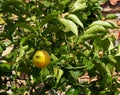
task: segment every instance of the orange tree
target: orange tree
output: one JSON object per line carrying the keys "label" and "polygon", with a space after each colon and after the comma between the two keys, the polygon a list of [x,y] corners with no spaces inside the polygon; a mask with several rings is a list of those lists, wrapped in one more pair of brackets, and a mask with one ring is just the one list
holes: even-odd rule
{"label": "orange tree", "polygon": [[[117,81],[117,77],[113,77],[112,74],[115,69],[117,73],[120,69],[119,61],[120,55],[120,45],[114,46],[115,37],[110,35],[108,29],[119,28],[117,25],[111,22],[101,20],[103,17],[101,11],[100,2],[105,0],[0,0],[0,23],[2,27],[0,34],[0,88],[4,93],[11,93],[7,90],[11,90],[13,94],[25,94],[26,91],[32,95],[44,95],[48,91],[55,95],[59,92],[63,92],[67,95],[118,95],[119,91],[119,82]],[[51,60],[48,66],[44,68],[37,68],[33,63],[33,57],[34,53],[39,50],[45,50],[49,53]],[[87,72],[90,78],[96,77],[96,80],[92,81],[83,81],[79,79]],[[8,52],[8,48],[10,48]]]}

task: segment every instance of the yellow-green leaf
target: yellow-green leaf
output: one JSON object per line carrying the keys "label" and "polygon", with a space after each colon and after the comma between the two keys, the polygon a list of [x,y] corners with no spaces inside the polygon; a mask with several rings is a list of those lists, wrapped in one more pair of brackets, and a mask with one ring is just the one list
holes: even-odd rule
{"label": "yellow-green leaf", "polygon": [[59,20],[65,27],[64,32],[72,31],[77,37],[78,35],[78,29],[75,23],[70,20],[64,18],[60,18]]}

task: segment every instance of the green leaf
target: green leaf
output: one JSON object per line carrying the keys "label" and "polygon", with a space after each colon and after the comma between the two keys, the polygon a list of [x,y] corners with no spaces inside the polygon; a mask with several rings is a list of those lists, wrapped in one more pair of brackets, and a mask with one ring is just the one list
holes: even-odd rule
{"label": "green leaf", "polygon": [[111,66],[107,64],[106,64],[100,60],[96,59],[95,58],[96,62],[94,62],[95,66],[96,70],[97,69],[99,73],[103,78],[103,81],[106,82],[102,84],[104,85],[102,86],[107,87],[112,85],[112,76],[111,72],[113,72],[109,70],[111,70]]}
{"label": "green leaf", "polygon": [[110,72],[111,68],[108,63],[107,65],[106,63],[106,75],[107,73],[106,79],[106,83],[109,87],[112,83],[112,74],[110,74],[114,72],[111,71]]}
{"label": "green leaf", "polygon": [[17,50],[13,51],[6,56],[6,59],[9,60],[11,61],[9,62],[13,62],[13,64],[18,56],[17,55],[17,51],[15,51]]}
{"label": "green leaf", "polygon": [[93,4],[98,3],[98,0],[90,0],[90,4]]}
{"label": "green leaf", "polygon": [[99,38],[96,38],[94,41],[93,46],[94,44],[95,51],[94,56],[98,56],[98,54],[100,50],[105,50],[103,51],[109,50],[109,51],[113,49],[114,49],[114,45],[112,41],[112,39],[108,38],[103,39]]}
{"label": "green leaf", "polygon": [[71,2],[71,0],[61,0],[60,4],[65,5]]}
{"label": "green leaf", "polygon": [[51,54],[51,59],[53,59],[55,61],[59,60],[58,59],[54,54]]}
{"label": "green leaf", "polygon": [[4,19],[0,17],[0,25],[2,24],[6,24],[5,23]]}
{"label": "green leaf", "polygon": [[30,48],[25,54],[25,58],[28,59],[29,59],[31,54],[33,54],[34,50],[34,48]]}
{"label": "green leaf", "polygon": [[89,51],[88,49],[84,51],[83,53],[87,58],[90,54],[90,49]]}
{"label": "green leaf", "polygon": [[68,17],[70,19],[74,22],[79,25],[83,28],[84,28],[83,24],[79,18],[74,14],[69,14]]}
{"label": "green leaf", "polygon": [[4,2],[2,6],[2,9],[4,9],[8,7],[10,5],[18,6],[18,5],[22,4],[22,2],[17,0],[9,0],[5,2]]}
{"label": "green leaf", "polygon": [[6,73],[11,71],[12,69],[11,70],[11,65],[7,63],[4,63],[0,64],[0,71],[6,72]]}
{"label": "green leaf", "polygon": [[84,10],[87,6],[86,4],[86,0],[77,0],[73,5],[71,9],[71,12],[80,11]]}
{"label": "green leaf", "polygon": [[66,32],[71,31],[77,36],[78,36],[78,29],[75,23],[70,20],[64,18],[60,18],[59,20],[65,27],[64,31]]}
{"label": "green leaf", "polygon": [[49,68],[42,68],[40,72],[40,73],[43,77],[47,77],[50,73],[48,69]]}
{"label": "green leaf", "polygon": [[120,29],[120,25],[119,27],[116,23],[112,22],[109,22],[113,28],[117,28]]}
{"label": "green leaf", "polygon": [[81,35],[79,38],[78,42],[83,42],[87,40],[90,40],[98,38],[99,36],[95,34],[83,34],[85,35]]}
{"label": "green leaf", "polygon": [[108,50],[112,50],[114,48],[114,44],[111,38],[108,39],[110,43]]}
{"label": "green leaf", "polygon": [[69,72],[74,79],[76,79],[82,75],[84,73],[79,71],[81,70],[70,70]]}
{"label": "green leaf", "polygon": [[54,78],[58,79],[56,81],[56,83],[60,83],[59,82],[64,72],[63,70],[58,67],[54,67]]}
{"label": "green leaf", "polygon": [[120,56],[120,43],[118,46],[118,50],[116,55],[114,56]]}
{"label": "green leaf", "polygon": [[54,73],[54,77],[55,79],[58,73],[58,68],[56,67],[53,68]]}
{"label": "green leaf", "polygon": [[20,45],[22,45],[27,41],[37,36],[33,34],[30,34],[26,37],[22,37],[20,40]]}
{"label": "green leaf", "polygon": [[101,40],[101,45],[102,43],[101,48],[102,46],[105,51],[108,50],[109,50],[110,45],[110,41],[109,38],[105,38],[104,40]]}
{"label": "green leaf", "polygon": [[26,10],[23,8],[26,8],[22,6],[24,6],[24,2],[23,4],[20,0],[9,0],[5,1],[2,5],[1,8],[3,12],[7,12],[8,14],[8,12],[13,13],[17,15],[21,15],[21,12],[22,14],[25,13]]}
{"label": "green leaf", "polygon": [[35,33],[38,34],[35,29],[36,28],[34,28],[28,24],[23,22],[19,23],[16,23],[16,26],[22,28],[24,28],[30,30],[30,31]]}
{"label": "green leaf", "polygon": [[59,69],[58,71],[57,80],[57,84],[59,82],[63,74],[64,73],[62,69]]}
{"label": "green leaf", "polygon": [[85,66],[78,66],[74,67],[70,65],[68,65],[64,67],[64,64],[63,66],[64,68],[70,70],[76,70],[85,68]]}
{"label": "green leaf", "polygon": [[102,39],[98,38],[96,39],[95,39],[93,44],[94,46],[94,57],[98,56],[97,57],[99,56],[99,52],[101,48],[102,50],[102,45],[101,40]]}
{"label": "green leaf", "polygon": [[105,16],[105,19],[116,19],[117,17],[117,15],[112,13],[108,14]]}
{"label": "green leaf", "polygon": [[54,6],[54,3],[53,2],[45,1],[40,2],[46,7]]}
{"label": "green leaf", "polygon": [[99,25],[95,25],[89,28],[85,31],[85,34],[98,34],[96,33],[105,34],[106,32],[106,30],[103,26]]}
{"label": "green leaf", "polygon": [[90,27],[97,25],[104,26],[102,27],[109,28],[119,28],[119,26],[112,22],[105,21],[100,20],[92,22],[89,26]]}
{"label": "green leaf", "polygon": [[0,55],[3,51],[3,49],[0,45]]}
{"label": "green leaf", "polygon": [[12,44],[12,41],[8,39],[5,39],[7,40],[3,42],[6,47]]}
{"label": "green leaf", "polygon": [[41,24],[41,27],[45,24],[52,20],[52,19],[56,19],[54,18],[56,17],[61,13],[58,11],[54,11],[52,12],[46,16],[45,15],[44,20],[43,18],[40,24]]}
{"label": "green leaf", "polygon": [[21,59],[22,61],[25,54],[25,50],[22,48],[21,48],[17,51],[19,51],[19,54],[16,60],[16,62],[19,62]]}
{"label": "green leaf", "polygon": [[92,60],[88,60],[88,59],[84,57],[83,59],[83,63],[84,63],[87,69],[87,70],[91,70],[94,66],[94,64],[90,61]]}
{"label": "green leaf", "polygon": [[85,95],[91,95],[91,90],[88,88],[84,89],[86,90],[85,94],[86,93]]}
{"label": "green leaf", "polygon": [[108,55],[108,59],[110,64],[116,68],[116,70],[120,70],[119,59],[120,59],[119,56],[115,56],[115,57],[111,55]]}
{"label": "green leaf", "polygon": [[106,72],[106,67],[105,63],[100,60],[97,59],[97,56],[94,60],[94,62],[93,62],[97,71],[103,76],[105,76]]}
{"label": "green leaf", "polygon": [[71,87],[66,91],[65,95],[80,95],[79,89],[78,89]]}

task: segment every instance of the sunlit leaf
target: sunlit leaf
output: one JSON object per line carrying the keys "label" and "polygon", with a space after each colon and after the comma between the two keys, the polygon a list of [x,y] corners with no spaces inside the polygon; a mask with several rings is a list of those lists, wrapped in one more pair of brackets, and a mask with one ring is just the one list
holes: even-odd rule
{"label": "sunlit leaf", "polygon": [[112,39],[109,39],[110,43],[108,50],[112,50],[114,47],[114,42],[113,44]]}
{"label": "sunlit leaf", "polygon": [[58,67],[55,67],[54,70],[54,76],[57,80],[56,79],[57,84],[60,80],[64,72],[63,70]]}
{"label": "sunlit leaf", "polygon": [[16,62],[18,62],[23,59],[25,52],[25,50],[21,48],[19,50],[19,54],[16,60]]}
{"label": "sunlit leaf", "polygon": [[69,14],[68,17],[70,19],[74,22],[79,25],[83,28],[84,28],[83,24],[79,18],[74,14]]}
{"label": "sunlit leaf", "polygon": [[120,56],[120,43],[118,46],[118,50],[116,55],[114,56]]}
{"label": "sunlit leaf", "polygon": [[78,29],[75,23],[70,20],[64,18],[60,18],[59,20],[65,27],[64,31],[66,32],[71,31],[77,36],[78,36]]}
{"label": "sunlit leaf", "polygon": [[0,24],[5,24],[5,23],[4,19],[0,17]]}
{"label": "sunlit leaf", "polygon": [[55,61],[59,60],[58,59],[54,54],[51,54],[51,59],[53,59]]}
{"label": "sunlit leaf", "polygon": [[65,5],[69,3],[70,3],[71,0],[63,0],[59,3]]}
{"label": "sunlit leaf", "polygon": [[73,12],[77,11],[81,11],[85,9],[87,7],[86,2],[86,0],[79,0],[75,1],[75,2],[72,7],[71,10]]}

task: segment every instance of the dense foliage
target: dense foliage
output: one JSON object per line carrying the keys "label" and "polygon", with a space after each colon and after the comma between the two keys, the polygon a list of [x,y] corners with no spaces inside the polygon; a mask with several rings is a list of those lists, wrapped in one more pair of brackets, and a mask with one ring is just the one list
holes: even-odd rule
{"label": "dense foliage", "polygon": [[[117,25],[111,22],[101,20],[103,19],[100,4],[101,0],[0,0],[0,23],[3,27],[0,33],[0,89],[5,91],[4,93],[8,93],[6,91],[11,90],[13,95],[23,95],[26,91],[34,95],[45,95],[46,91],[50,91],[53,95],[57,95],[58,92],[63,92],[67,95],[118,95],[119,91],[118,89],[120,85],[116,77],[112,77],[113,71],[119,72],[120,68],[120,60],[119,62],[120,54],[120,45],[114,47],[115,38],[112,36],[110,36],[109,29],[119,28]],[[42,49],[48,51],[51,57],[51,61],[47,68],[41,69],[35,67],[32,61],[32,57],[36,51]],[[94,76],[97,79],[93,81],[83,81],[79,78],[87,72],[91,80]],[[6,55],[4,52],[9,48],[10,48]],[[24,80],[24,82],[17,83],[21,80]]]}

